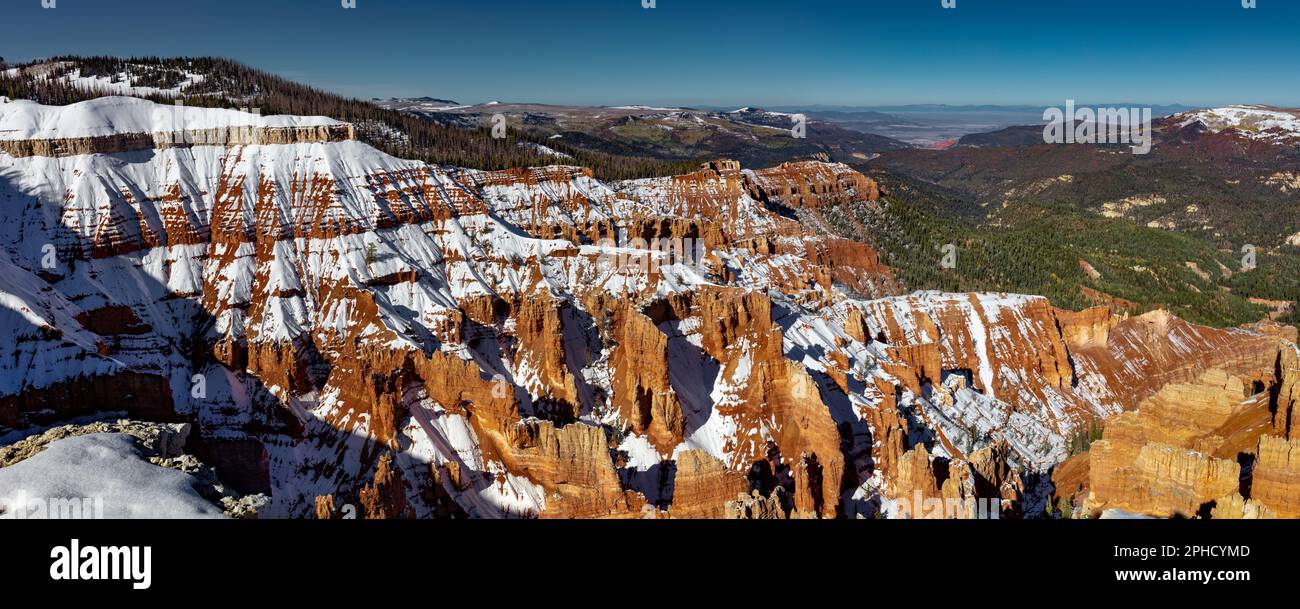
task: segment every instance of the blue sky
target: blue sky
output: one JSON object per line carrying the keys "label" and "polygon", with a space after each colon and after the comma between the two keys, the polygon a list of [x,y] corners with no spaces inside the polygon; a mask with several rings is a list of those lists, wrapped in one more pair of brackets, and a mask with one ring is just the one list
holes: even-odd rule
{"label": "blue sky", "polygon": [[326,89],[358,97],[431,95],[465,102],[530,101],[550,103],[740,105],[975,103],[1060,105],[1065,100],[1189,104],[1262,103],[1300,107],[1300,1],[1258,0],[1258,9],[1242,9],[1241,0],[958,0],[956,9],[942,9],[940,0],[658,0],[655,9],[643,9],[640,0],[356,0],[357,9],[343,9],[339,0],[58,0],[55,9],[41,9],[41,0],[0,0],[0,55],[13,62],[60,54],[165,55],[221,55]]}

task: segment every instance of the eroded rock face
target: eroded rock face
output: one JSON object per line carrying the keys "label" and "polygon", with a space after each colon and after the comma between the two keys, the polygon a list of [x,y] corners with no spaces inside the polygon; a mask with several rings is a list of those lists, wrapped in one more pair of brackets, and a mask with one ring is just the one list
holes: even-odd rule
{"label": "eroded rock face", "polygon": [[548,422],[525,421],[515,424],[506,437],[508,444],[499,456],[510,471],[516,472],[543,486],[548,492],[546,511],[542,516],[557,518],[586,518],[638,514],[645,503],[643,497],[622,489],[610,458],[608,440],[603,429],[578,423],[560,429]]}
{"label": "eroded rock face", "polygon": [[188,147],[196,145],[230,146],[251,145],[264,145],[346,141],[355,139],[355,131],[351,125],[323,125],[303,127],[228,127],[195,129],[175,132],[135,133],[69,138],[0,140],[0,150],[13,157],[65,157],[92,154],[112,154],[135,151]]}
{"label": "eroded rock face", "polygon": [[637,311],[627,310],[622,320],[620,338],[611,361],[614,375],[610,385],[613,390],[613,406],[630,425],[634,433],[646,435],[661,452],[669,451],[684,439],[684,418],[681,405],[670,383],[668,364],[668,337],[659,330],[650,318]]}
{"label": "eroded rock face", "polygon": [[[1236,367],[1234,372],[1212,367],[1190,382],[1170,382],[1140,404],[1137,410],[1111,417],[1107,422],[1103,441],[1093,444],[1090,452],[1088,509],[1094,511],[1112,508],[1158,516],[1258,517],[1288,512],[1285,497],[1295,489],[1289,487],[1287,439],[1273,435],[1278,397],[1287,380],[1278,367],[1266,365],[1267,357],[1245,361],[1228,353],[1223,362]],[[1280,361],[1295,351],[1294,344],[1274,338],[1275,360]],[[1249,464],[1243,475],[1239,463]]]}
{"label": "eroded rock face", "polygon": [[[716,519],[726,517],[733,508],[728,507],[728,502],[747,492],[748,484],[743,474],[730,469],[720,460],[701,450],[694,449],[679,453],[676,458],[676,471],[673,495],[673,508],[670,513],[675,518],[702,519]],[[772,517],[759,507],[760,517]]]}
{"label": "eroded rock face", "polygon": [[[360,491],[360,503],[366,519],[393,519],[413,517],[414,513],[406,503],[405,491],[400,471],[394,469],[391,454],[385,454],[379,461],[378,468],[371,483]],[[323,506],[318,502],[317,511],[320,516]],[[327,503],[324,507],[329,508]]]}
{"label": "eroded rock face", "polygon": [[[923,505],[924,500],[940,498],[940,489],[928,451],[922,445],[906,453],[899,462],[896,477],[894,481],[894,494],[901,498],[908,507],[901,516],[905,518],[921,518],[924,511],[915,507],[919,503]],[[913,499],[918,497],[921,501]]]}
{"label": "eroded rock face", "polygon": [[[563,422],[573,421],[583,413],[578,391],[578,382],[568,357],[565,341],[567,336],[573,333],[573,329],[565,327],[564,321],[569,305],[565,302],[546,295],[536,295],[521,302],[513,316],[516,321],[514,334],[517,338],[517,357],[519,365],[535,372],[533,385],[526,387],[530,395],[536,396],[535,409],[540,415]],[[587,356],[585,349],[577,347],[573,356]]]}
{"label": "eroded rock face", "polygon": [[1300,387],[1300,350],[1281,348],[1279,353],[1275,369],[1278,382],[1275,389],[1271,394],[1270,410],[1273,414],[1273,423],[1274,433],[1292,440],[1300,439]]}
{"label": "eroded rock face", "polygon": [[[150,419],[192,421],[205,456],[238,455],[232,469],[274,498],[267,515],[333,518],[358,505],[358,517],[525,517],[832,518],[885,513],[908,493],[936,499],[988,498],[1014,514],[1028,498],[1022,475],[1047,472],[1068,456],[1068,438],[1085,425],[1151,403],[1141,442],[1122,446],[1119,422],[1109,458],[1140,477],[1177,469],[1181,481],[1162,492],[1186,510],[1242,490],[1222,487],[1219,461],[1266,435],[1294,436],[1297,358],[1271,326],[1211,331],[1161,314],[1121,319],[1102,309],[1068,314],[1032,296],[921,293],[899,298],[900,285],[869,246],[828,237],[772,210],[783,206],[804,212],[879,196],[876,184],[845,166],[807,161],[754,172],[720,161],[689,175],[604,184],[583,168],[555,167],[489,172],[437,167],[386,155],[331,132],[268,135],[256,144],[232,137],[202,146],[152,145],[149,159],[128,163],[94,146],[0,155],[0,191],[24,203],[0,229],[3,323],[15,331],[1,336],[0,425],[21,428],[88,412],[125,409]],[[1151,442],[1208,450],[1205,461],[1144,448]],[[1284,489],[1289,475],[1272,455],[1265,470]],[[1243,494],[1241,514],[1254,502],[1280,512],[1286,505]],[[1184,416],[1198,419],[1167,431],[1151,431]],[[55,265],[44,264],[46,243],[56,246]],[[1201,373],[1213,368],[1227,375],[1201,383]],[[1099,479],[1102,494],[1121,482]]]}
{"label": "eroded rock face", "polygon": [[1088,503],[1089,509],[1116,508],[1126,511],[1164,517],[1195,517],[1217,498],[1229,495],[1239,488],[1240,467],[1236,462],[1212,457],[1195,451],[1160,443],[1146,443],[1135,449],[1132,445],[1114,444],[1104,440],[1092,444],[1089,469],[1093,472],[1091,497]]}
{"label": "eroded rock face", "polygon": [[1267,512],[1283,518],[1300,518],[1300,441],[1286,439],[1269,435],[1260,438],[1255,460],[1250,491],[1252,500],[1267,508]]}
{"label": "eroded rock face", "polygon": [[735,500],[727,502],[725,508],[725,518],[729,520],[782,520],[787,519],[789,515],[784,507],[781,494],[779,490],[766,497],[754,490],[749,494],[742,493],[737,495]]}
{"label": "eroded rock face", "polygon": [[1079,372],[1108,377],[1114,389],[1106,392],[1106,397],[1123,403],[1127,409],[1132,409],[1171,382],[1194,382],[1206,370],[1217,368],[1232,374],[1252,378],[1258,375],[1272,376],[1269,370],[1275,368],[1278,352],[1278,338],[1271,325],[1263,329],[1217,329],[1191,324],[1164,311],[1155,311],[1138,317],[1128,318],[1116,324],[1110,332],[1105,349],[1082,347],[1072,351]]}
{"label": "eroded rock face", "polygon": [[1256,501],[1243,499],[1239,493],[1216,500],[1210,516],[1215,519],[1270,519],[1278,517],[1272,510]]}
{"label": "eroded rock face", "polygon": [[[973,459],[992,443],[1008,447],[1005,464],[1056,469],[1057,497],[1093,507],[1113,507],[1161,516],[1208,514],[1216,499],[1235,489],[1232,467],[1255,447],[1261,435],[1274,431],[1290,416],[1288,396],[1294,373],[1286,372],[1296,349],[1279,327],[1266,324],[1228,331],[1197,327],[1160,312],[1133,318],[1115,317],[1104,307],[1075,314],[1050,308],[1044,301],[983,295],[918,295],[868,302],[859,318],[856,310],[844,315],[846,332],[887,344],[888,361],[881,365],[896,380],[880,386],[885,410],[870,416],[874,444],[871,458],[895,497],[969,497],[974,483]],[[918,442],[939,458],[945,473],[930,488],[915,455]],[[1091,427],[1104,427],[1107,444],[1094,444],[1093,454],[1067,460],[1069,450]],[[986,482],[976,497],[999,496],[1011,504],[1038,500],[1026,496],[1022,479],[992,492]],[[1177,481],[1161,486],[1147,483],[1160,476]],[[891,408],[899,408],[901,416],[888,416]],[[1131,487],[1154,488],[1146,494]]]}
{"label": "eroded rock face", "polygon": [[1061,331],[1062,337],[1066,344],[1073,349],[1079,349],[1091,347],[1104,347],[1109,341],[1110,332],[1122,319],[1112,314],[1108,307],[1094,307],[1080,312],[1074,312],[1057,309],[1053,312]]}
{"label": "eroded rock face", "polygon": [[860,201],[874,201],[880,197],[879,187],[874,181],[843,164],[834,164],[811,161],[784,163],[776,167],[755,171],[749,187],[757,199],[771,201],[795,208],[815,208]]}
{"label": "eroded rock face", "polygon": [[[1074,374],[1065,342],[1057,327],[1053,309],[1045,299],[1013,297],[1002,299],[971,294],[947,297],[931,296],[881,300],[871,303],[867,313],[872,331],[893,345],[933,344],[938,346],[943,370],[968,372],[973,387],[990,396],[1003,396],[1014,405],[1047,401],[1051,389],[1055,393],[1073,386]],[[999,374],[1003,370],[1024,371],[1032,375],[1017,384],[1015,377]]]}

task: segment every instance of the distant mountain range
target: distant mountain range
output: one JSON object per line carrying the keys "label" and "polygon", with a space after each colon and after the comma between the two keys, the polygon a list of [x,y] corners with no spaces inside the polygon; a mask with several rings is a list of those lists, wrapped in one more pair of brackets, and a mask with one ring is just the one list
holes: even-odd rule
{"label": "distant mountain range", "polygon": [[[786,111],[825,112],[871,112],[904,114],[919,113],[959,113],[963,112],[986,113],[1012,113],[1016,114],[1033,113],[1041,114],[1043,110],[1058,104],[1041,105],[1025,104],[999,105],[987,104],[965,105],[935,104],[904,104],[902,105],[866,105],[862,106],[840,105],[782,106],[773,106],[773,109]],[[1179,104],[1148,104],[1132,102],[1120,103],[1092,103],[1078,102],[1077,106],[1106,107],[1151,107],[1155,115],[1166,115],[1194,109],[1196,107]]]}
{"label": "distant mountain range", "polygon": [[[569,122],[569,126],[589,136],[600,139],[598,125],[572,119],[612,114],[621,116],[682,112],[719,117],[739,115],[752,116],[766,112],[786,117],[793,114],[802,114],[819,122],[846,130],[880,136],[915,146],[930,147],[949,145],[965,135],[995,131],[1006,127],[1040,123],[1046,106],[1022,105],[955,105],[933,104],[866,106],[829,105],[779,106],[767,108],[706,105],[698,107],[612,106],[589,106],[491,102],[484,104],[462,105],[452,101],[425,97],[374,100],[385,108],[414,112],[477,115],[501,113],[527,115],[534,126],[543,122]],[[1104,107],[1152,107],[1154,116],[1159,117],[1195,109],[1184,105],[1093,104]],[[883,141],[846,146],[856,152],[874,153],[881,149]],[[822,136],[833,141],[846,139],[831,132]],[[723,154],[728,146],[713,145],[712,150]],[[651,150],[650,154],[669,154],[665,149]]]}
{"label": "distant mountain range", "polygon": [[392,99],[376,102],[379,106],[419,116],[439,124],[468,129],[487,128],[495,115],[505,116],[508,125],[543,141],[557,143],[608,154],[675,160],[729,158],[748,166],[768,166],[792,159],[818,159],[846,161],[865,161],[884,151],[909,147],[906,142],[854,128],[817,115],[807,115],[800,138],[796,134],[796,115],[755,108],[720,110],[642,106],[598,107],[496,102],[474,105],[460,105],[422,99]]}

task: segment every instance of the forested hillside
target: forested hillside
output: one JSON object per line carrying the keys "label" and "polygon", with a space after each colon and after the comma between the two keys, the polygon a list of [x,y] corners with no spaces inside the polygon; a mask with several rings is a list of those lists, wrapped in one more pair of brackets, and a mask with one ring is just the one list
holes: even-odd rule
{"label": "forested hillside", "polygon": [[[1140,312],[1160,307],[1197,322],[1224,327],[1257,321],[1269,316],[1272,306],[1259,300],[1300,302],[1300,257],[1284,252],[1258,251],[1255,270],[1243,270],[1241,253],[1217,248],[1207,240],[1171,231],[1145,227],[1123,218],[1106,218],[1079,208],[1052,203],[1022,203],[993,211],[983,221],[970,218],[969,204],[945,195],[941,190],[877,173],[889,194],[878,202],[861,203],[818,210],[827,224],[841,236],[862,239],[874,245],[909,288],[954,291],[1006,291],[1046,295],[1058,306],[1074,310],[1104,303],[1119,311]],[[952,244],[955,267],[944,268],[945,245]],[[1300,322],[1293,309],[1277,318],[1290,324]]]}

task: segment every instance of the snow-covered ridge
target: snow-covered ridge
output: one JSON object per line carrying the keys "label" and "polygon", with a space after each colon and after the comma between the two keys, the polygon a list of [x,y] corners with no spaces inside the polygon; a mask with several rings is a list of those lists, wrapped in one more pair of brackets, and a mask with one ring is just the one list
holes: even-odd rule
{"label": "snow-covered ridge", "polygon": [[8,101],[0,104],[0,140],[29,140],[81,138],[131,134],[238,128],[263,128],[338,127],[347,124],[327,117],[266,116],[244,111],[157,104],[146,100],[128,97],[104,97],[65,106],[48,106],[25,100]]}
{"label": "snow-covered ridge", "polygon": [[1300,111],[1257,105],[1235,105],[1224,107],[1200,110],[1179,114],[1174,117],[1180,129],[1199,122],[1215,132],[1231,129],[1239,131],[1252,139],[1271,140],[1281,140],[1300,139]]}

